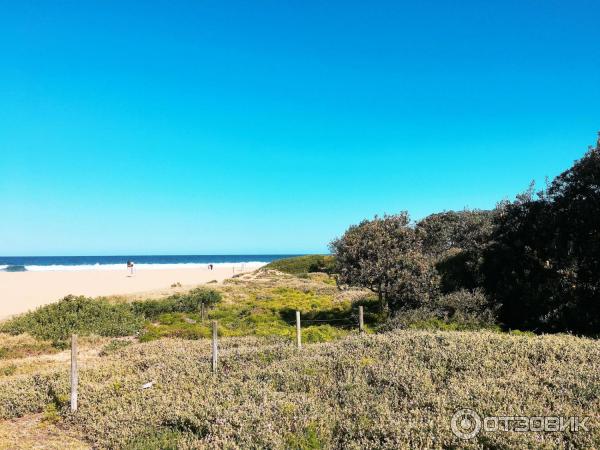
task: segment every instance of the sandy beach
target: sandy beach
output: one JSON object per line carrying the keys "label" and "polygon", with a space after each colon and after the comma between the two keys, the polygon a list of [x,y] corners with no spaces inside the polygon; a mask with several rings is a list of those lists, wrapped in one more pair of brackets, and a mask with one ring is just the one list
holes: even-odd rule
{"label": "sandy beach", "polygon": [[[0,272],[0,320],[31,310],[43,305],[57,301],[69,294],[91,296],[127,295],[138,294],[142,296],[154,297],[166,295],[214,280],[220,282],[234,275],[232,266],[215,266],[212,271],[207,268],[190,268],[139,270],[132,276],[128,276],[127,271],[107,270],[58,271],[34,272]],[[259,266],[246,266],[246,271],[254,270]],[[172,284],[180,283],[182,287],[172,288]],[[240,268],[238,264],[235,274],[240,273]]]}

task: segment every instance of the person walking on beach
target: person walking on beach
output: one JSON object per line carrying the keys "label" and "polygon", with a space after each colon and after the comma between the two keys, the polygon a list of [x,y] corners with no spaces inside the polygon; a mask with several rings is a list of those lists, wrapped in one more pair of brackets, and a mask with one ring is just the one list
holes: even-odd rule
{"label": "person walking on beach", "polygon": [[129,271],[130,274],[127,276],[133,276],[134,272],[134,263],[132,261],[128,260],[127,263],[127,267]]}

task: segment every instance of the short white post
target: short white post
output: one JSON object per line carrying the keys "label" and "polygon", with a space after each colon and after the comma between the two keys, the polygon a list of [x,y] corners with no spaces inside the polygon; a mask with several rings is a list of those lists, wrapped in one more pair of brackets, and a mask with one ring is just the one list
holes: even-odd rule
{"label": "short white post", "polygon": [[217,372],[218,350],[217,342],[218,334],[218,328],[217,321],[212,321],[212,372],[215,373]]}
{"label": "short white post", "polygon": [[362,333],[364,332],[364,322],[363,307],[361,304],[359,307],[359,332]]}
{"label": "short white post", "polygon": [[71,411],[74,412],[77,410],[78,404],[78,378],[77,355],[78,351],[77,346],[77,335],[72,333],[71,344],[71,379],[70,377],[71,385],[71,394],[70,403]]}
{"label": "short white post", "polygon": [[301,328],[300,315],[300,311],[296,310],[296,336],[297,348],[301,350],[302,345],[301,338]]}

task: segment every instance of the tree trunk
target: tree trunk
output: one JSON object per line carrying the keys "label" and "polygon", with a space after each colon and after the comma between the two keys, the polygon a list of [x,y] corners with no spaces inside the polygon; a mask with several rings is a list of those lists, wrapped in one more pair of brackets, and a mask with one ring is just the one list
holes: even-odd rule
{"label": "tree trunk", "polygon": [[381,313],[384,313],[385,309],[385,303],[383,293],[381,289],[381,287],[378,291],[379,307]]}

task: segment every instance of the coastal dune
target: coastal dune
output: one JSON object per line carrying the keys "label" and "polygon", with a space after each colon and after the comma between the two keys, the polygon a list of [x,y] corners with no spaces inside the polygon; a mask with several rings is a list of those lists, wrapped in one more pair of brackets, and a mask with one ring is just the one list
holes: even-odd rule
{"label": "coastal dune", "polygon": [[212,271],[207,267],[137,270],[131,277],[125,269],[121,270],[42,271],[14,272],[0,272],[0,320],[31,310],[43,305],[57,301],[69,294],[94,297],[98,296],[144,294],[150,297],[166,295],[182,289],[170,287],[178,282],[184,288],[206,283],[214,280],[220,282],[238,273],[257,269],[261,264],[215,265]]}

